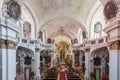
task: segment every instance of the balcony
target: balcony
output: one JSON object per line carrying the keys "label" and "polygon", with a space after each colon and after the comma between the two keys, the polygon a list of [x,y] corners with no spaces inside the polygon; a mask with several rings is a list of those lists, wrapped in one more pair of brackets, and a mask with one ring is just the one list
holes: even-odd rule
{"label": "balcony", "polygon": [[1,29],[0,34],[0,38],[6,40],[12,41],[13,42],[17,42],[18,35],[21,31],[18,25],[15,24],[17,23],[12,22],[8,19],[0,18],[0,31]]}
{"label": "balcony", "polygon": [[48,49],[53,49],[53,45],[52,44],[48,44],[40,40],[36,40],[28,38],[24,38],[20,37],[19,36],[18,41],[19,46],[23,46],[29,48],[40,48],[41,50]]}
{"label": "balcony", "polygon": [[87,41],[81,44],[74,44],[73,49],[75,48],[78,49],[79,48],[80,50],[80,48],[93,47],[97,45],[99,45],[97,46],[102,45],[103,46],[107,44],[107,40],[108,40],[107,36],[102,37],[100,38]]}

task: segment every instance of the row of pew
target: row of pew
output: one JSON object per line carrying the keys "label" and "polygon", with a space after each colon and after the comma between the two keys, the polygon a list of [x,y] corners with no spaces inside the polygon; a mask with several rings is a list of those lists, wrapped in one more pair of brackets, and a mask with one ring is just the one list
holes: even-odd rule
{"label": "row of pew", "polygon": [[56,74],[58,73],[47,73],[45,77],[44,76],[43,80],[57,80],[58,75]]}
{"label": "row of pew", "polygon": [[68,72],[67,75],[67,80],[81,80],[78,73],[74,72],[70,73],[72,72]]}

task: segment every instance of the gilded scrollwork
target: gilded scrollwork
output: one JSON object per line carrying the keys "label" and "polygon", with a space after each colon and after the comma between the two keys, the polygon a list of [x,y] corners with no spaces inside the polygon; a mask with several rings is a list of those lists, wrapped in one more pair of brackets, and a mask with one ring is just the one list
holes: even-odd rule
{"label": "gilded scrollwork", "polygon": [[85,52],[87,53],[90,53],[90,48],[85,48]]}
{"label": "gilded scrollwork", "polygon": [[0,48],[3,49],[7,48],[8,49],[15,49],[16,48],[16,44],[13,42],[8,40],[0,39]]}
{"label": "gilded scrollwork", "polygon": [[14,42],[7,40],[4,42],[6,43],[6,47],[9,49],[15,49],[16,48],[16,44]]}
{"label": "gilded scrollwork", "polygon": [[118,41],[115,41],[108,43],[109,49],[112,50],[120,50],[120,40],[116,40]]}
{"label": "gilded scrollwork", "polygon": [[40,50],[40,48],[35,48],[35,52],[39,52]]}
{"label": "gilded scrollwork", "polygon": [[0,50],[2,48],[6,48],[5,41],[6,40],[0,39]]}

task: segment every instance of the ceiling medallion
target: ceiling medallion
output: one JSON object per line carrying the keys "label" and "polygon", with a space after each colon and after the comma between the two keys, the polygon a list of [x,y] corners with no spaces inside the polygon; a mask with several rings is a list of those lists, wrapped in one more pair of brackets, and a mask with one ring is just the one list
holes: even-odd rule
{"label": "ceiling medallion", "polygon": [[116,17],[118,7],[117,6],[116,2],[111,0],[110,2],[109,0],[106,4],[104,8],[104,14],[105,16],[108,20],[114,18],[112,17]]}
{"label": "ceiling medallion", "polygon": [[20,5],[15,1],[13,0],[9,2],[7,7],[8,11],[8,15],[12,18],[16,20],[19,19],[19,18],[21,14],[21,9]]}

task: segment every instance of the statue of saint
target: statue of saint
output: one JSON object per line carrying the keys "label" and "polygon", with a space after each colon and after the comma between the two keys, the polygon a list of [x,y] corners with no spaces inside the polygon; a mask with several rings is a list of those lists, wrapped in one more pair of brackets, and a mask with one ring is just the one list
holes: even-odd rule
{"label": "statue of saint", "polygon": [[62,48],[62,50],[60,50],[60,60],[63,61],[64,61],[65,56],[65,52]]}

